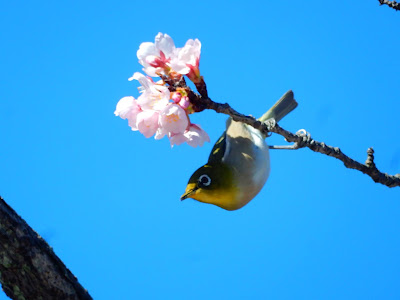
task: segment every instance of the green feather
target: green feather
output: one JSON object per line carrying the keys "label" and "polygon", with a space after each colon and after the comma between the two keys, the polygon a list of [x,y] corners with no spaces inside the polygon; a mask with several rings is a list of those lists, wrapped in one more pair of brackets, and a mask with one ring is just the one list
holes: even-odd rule
{"label": "green feather", "polygon": [[226,133],[225,131],[215,144],[212,150],[211,151],[208,161],[208,164],[218,163],[221,162],[226,150]]}

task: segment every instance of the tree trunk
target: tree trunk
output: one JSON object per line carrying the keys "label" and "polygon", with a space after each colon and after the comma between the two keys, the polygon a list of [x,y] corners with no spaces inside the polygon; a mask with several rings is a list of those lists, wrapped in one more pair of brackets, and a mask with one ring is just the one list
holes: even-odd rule
{"label": "tree trunk", "polygon": [[39,236],[0,196],[0,281],[4,291],[11,299],[26,300],[30,299],[34,300],[69,299],[82,299],[87,300],[92,299],[88,292],[81,286],[76,278],[56,255],[44,239]]}

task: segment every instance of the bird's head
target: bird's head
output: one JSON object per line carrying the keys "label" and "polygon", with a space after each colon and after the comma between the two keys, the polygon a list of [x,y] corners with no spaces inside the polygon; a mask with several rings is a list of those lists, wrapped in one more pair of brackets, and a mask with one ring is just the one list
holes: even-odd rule
{"label": "bird's head", "polygon": [[187,198],[191,198],[201,202],[213,204],[227,210],[234,210],[240,208],[241,206],[238,202],[238,190],[234,175],[233,169],[221,162],[216,164],[206,164],[195,171],[189,180],[185,192],[181,197],[181,201]]}

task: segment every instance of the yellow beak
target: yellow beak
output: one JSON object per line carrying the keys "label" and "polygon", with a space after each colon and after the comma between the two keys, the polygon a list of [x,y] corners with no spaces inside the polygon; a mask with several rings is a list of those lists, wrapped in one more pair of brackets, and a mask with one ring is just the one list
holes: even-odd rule
{"label": "yellow beak", "polygon": [[185,192],[181,197],[180,200],[184,200],[191,197],[192,194],[197,193],[195,192],[199,189],[198,188],[197,184],[193,183],[191,183],[187,185]]}

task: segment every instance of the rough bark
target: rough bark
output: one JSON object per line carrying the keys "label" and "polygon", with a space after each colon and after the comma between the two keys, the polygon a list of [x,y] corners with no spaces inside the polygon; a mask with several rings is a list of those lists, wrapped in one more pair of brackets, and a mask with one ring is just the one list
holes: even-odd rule
{"label": "rough bark", "polygon": [[34,300],[71,299],[87,300],[92,299],[88,292],[80,285],[77,279],[57,256],[45,240],[38,235],[0,196],[0,281],[4,291],[11,299],[26,300]]}

